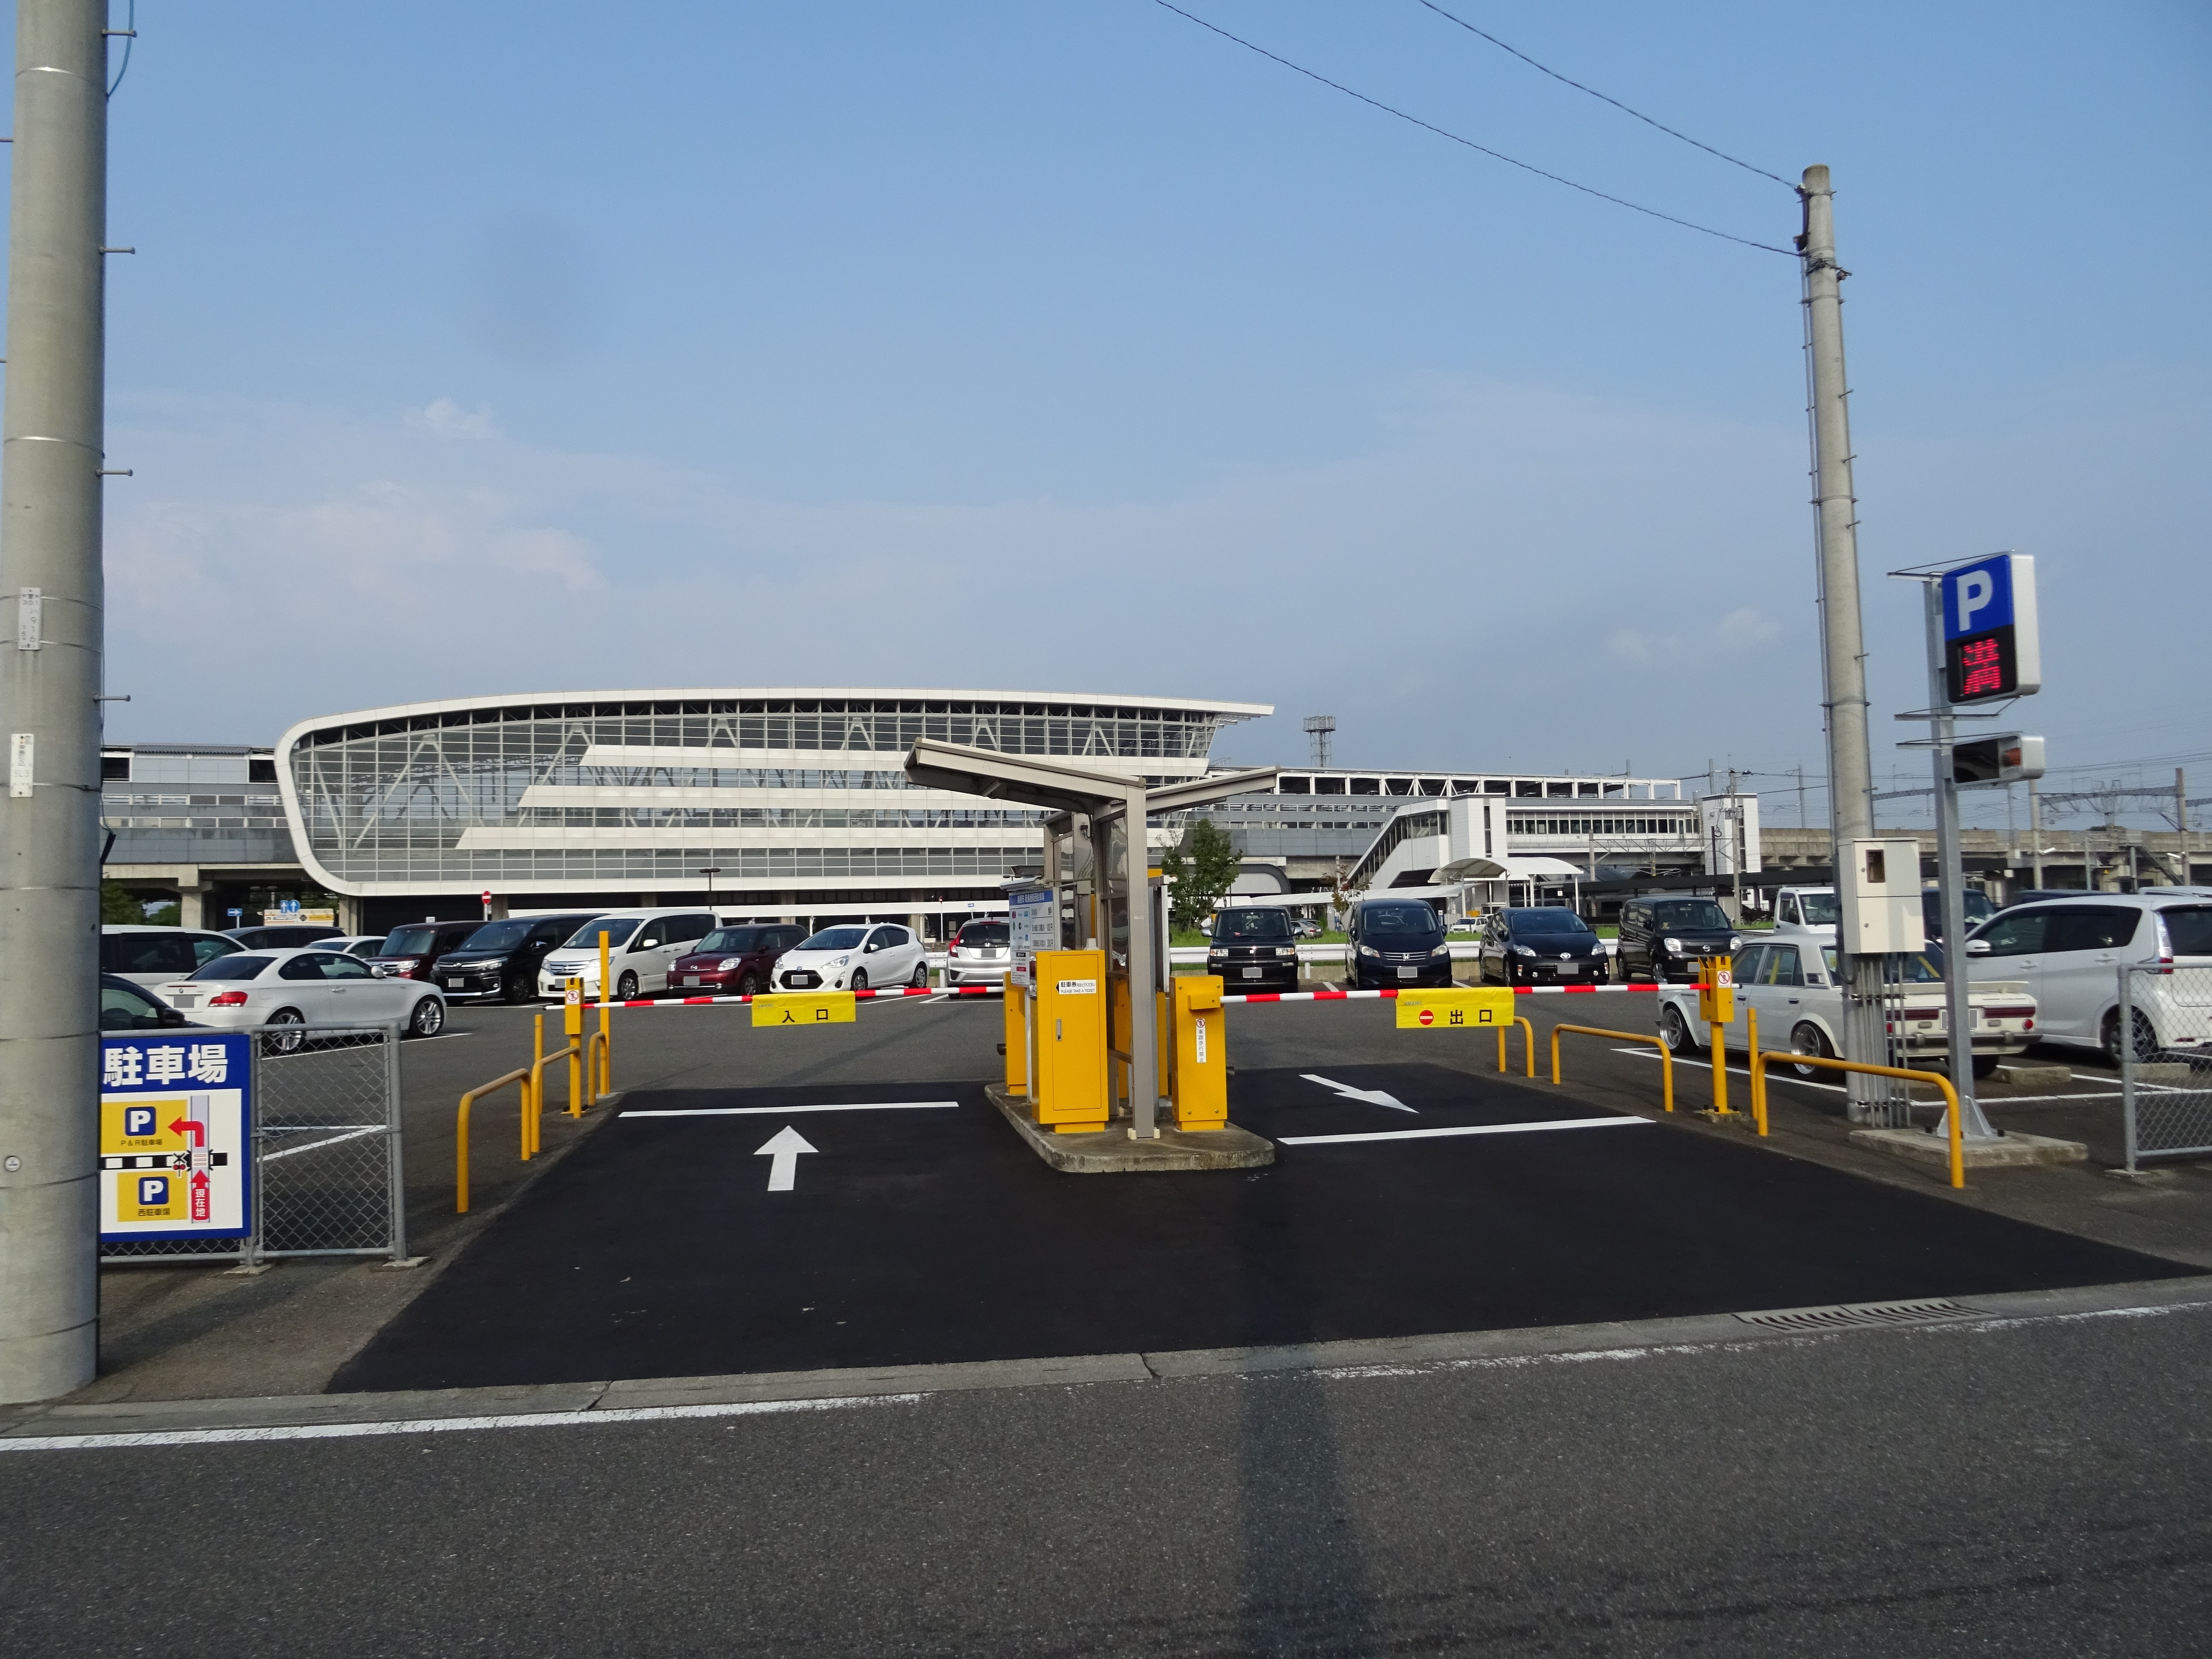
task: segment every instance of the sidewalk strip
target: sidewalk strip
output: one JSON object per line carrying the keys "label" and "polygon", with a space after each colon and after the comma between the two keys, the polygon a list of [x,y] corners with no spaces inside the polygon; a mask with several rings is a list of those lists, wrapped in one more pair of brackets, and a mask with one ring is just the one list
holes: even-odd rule
{"label": "sidewalk strip", "polygon": [[1638,1116],[1626,1115],[1512,1124],[1464,1126],[1308,1136],[1279,1136],[1278,1142],[1283,1145],[1322,1145],[1534,1132],[1646,1125],[1651,1121]]}

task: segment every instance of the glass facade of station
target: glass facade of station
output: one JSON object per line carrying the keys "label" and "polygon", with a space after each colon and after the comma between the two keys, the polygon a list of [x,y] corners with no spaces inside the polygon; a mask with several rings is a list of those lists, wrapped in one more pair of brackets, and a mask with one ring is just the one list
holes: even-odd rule
{"label": "glass facade of station", "polygon": [[912,785],[902,771],[907,750],[919,738],[1065,760],[1079,767],[1164,783],[1204,775],[1213,737],[1226,724],[1268,712],[1263,705],[956,692],[734,692],[551,701],[503,699],[375,711],[301,724],[279,745],[278,760],[300,854],[337,890],[356,892],[665,890],[696,889],[711,866],[717,890],[806,889],[824,891],[988,885],[1038,858],[1036,812]]}

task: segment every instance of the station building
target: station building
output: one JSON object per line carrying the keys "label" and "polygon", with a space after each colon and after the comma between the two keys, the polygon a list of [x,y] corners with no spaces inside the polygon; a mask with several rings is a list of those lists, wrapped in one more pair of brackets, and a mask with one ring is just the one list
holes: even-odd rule
{"label": "station building", "polygon": [[[727,915],[911,917],[933,935],[945,919],[1000,902],[1004,880],[1037,867],[1040,813],[909,783],[902,761],[917,737],[998,749],[1164,785],[1228,769],[1212,752],[1226,727],[1273,713],[1267,704],[1149,696],[949,690],[744,688],[493,696],[371,709],[298,721],[272,746],[175,744],[112,744],[103,750],[104,876],[149,899],[177,897],[185,925],[227,927],[292,902],[329,910],[347,931],[380,933],[401,921],[514,909],[710,902]],[[1346,873],[1363,887],[1433,888],[1458,878],[1478,854],[1530,898],[1565,897],[1571,884],[1625,872],[1682,877],[1706,867],[1710,827],[1677,780],[1572,775],[1289,767],[1272,791],[1236,797],[1206,810],[1231,835],[1243,862],[1237,890],[1251,894],[1316,892]],[[1805,863],[1825,862],[1825,832],[1799,832]],[[1180,822],[1155,825],[1156,839],[1180,834]],[[1770,862],[1784,836],[1767,830]]]}

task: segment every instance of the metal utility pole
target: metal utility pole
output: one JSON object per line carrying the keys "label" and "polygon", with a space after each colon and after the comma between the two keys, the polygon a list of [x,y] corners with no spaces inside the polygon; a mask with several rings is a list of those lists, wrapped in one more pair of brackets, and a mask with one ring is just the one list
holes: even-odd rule
{"label": "metal utility pole", "polygon": [[[1874,835],[1870,755],[1846,380],[1840,310],[1842,270],[1836,256],[1830,169],[1814,165],[1802,174],[1803,234],[1797,239],[1802,258],[1810,436],[1812,447],[1832,836],[1832,864],[1843,879],[1845,842]],[[1881,1063],[1887,1058],[1882,1004],[1883,958],[1848,954],[1844,1057]],[[1873,1122],[1890,1092],[1877,1079],[1847,1073],[1849,1115],[1855,1121]]]}
{"label": "metal utility pole", "polygon": [[2043,850],[2040,844],[2042,832],[2040,821],[2039,798],[2037,784],[2032,781],[2028,784],[2028,811],[2030,825],[2032,870],[2031,890],[2041,890],[2044,886]]}
{"label": "metal utility pole", "polygon": [[69,1393],[93,1378],[97,1360],[98,878],[103,629],[101,549],[106,147],[106,0],[18,0],[4,415],[0,415],[0,590],[17,608],[13,650],[0,638],[0,727],[9,734],[9,787],[0,810],[0,1402],[31,1401]]}
{"label": "metal utility pole", "polygon": [[1930,727],[1941,908],[1942,915],[1949,1076],[1959,1099],[1962,1139],[1984,1140],[1996,1137],[1975,1097],[1972,1066],[1972,1044],[1976,1018],[1971,999],[1972,987],[1964,950],[1966,933],[1963,874],[1957,787],[1954,757],[1956,722],[1948,698],[1943,653],[1944,625],[1942,582],[1929,579],[1923,586],[1928,645]]}

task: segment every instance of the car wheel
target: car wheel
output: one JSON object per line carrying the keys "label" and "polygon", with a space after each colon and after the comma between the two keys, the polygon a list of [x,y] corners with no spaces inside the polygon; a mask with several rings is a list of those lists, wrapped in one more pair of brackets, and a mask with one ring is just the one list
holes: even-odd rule
{"label": "car wheel", "polygon": [[[2155,1030],[2145,1011],[2139,1008],[2131,1011],[2134,1038],[2134,1057],[2138,1063],[2154,1059],[2159,1050]],[[2118,1011],[2114,1010],[2106,1016],[2100,1036],[2100,1045],[2106,1061],[2117,1067],[2121,1064]]]}
{"label": "car wheel", "polygon": [[759,994],[762,988],[760,977],[757,973],[748,970],[741,977],[737,988],[738,994],[750,996]]}
{"label": "car wheel", "polygon": [[635,972],[625,971],[617,978],[616,990],[616,1000],[625,1001],[637,1000],[639,994],[639,981]]}
{"label": "car wheel", "polygon": [[525,981],[510,973],[502,975],[501,994],[502,1000],[510,1006],[518,1005],[526,1000],[527,989]]}
{"label": "car wheel", "polygon": [[929,970],[926,959],[917,961],[909,981],[910,987],[927,989],[929,980]]}
{"label": "car wheel", "polygon": [[[1792,1031],[1790,1047],[1793,1053],[1827,1059],[1834,1058],[1833,1047],[1825,1034],[1816,1026],[1808,1024],[1800,1024]],[[1798,1064],[1789,1067],[1798,1078],[1808,1079],[1818,1078],[1827,1068]]]}
{"label": "car wheel", "polygon": [[406,1036],[425,1038],[436,1036],[442,1029],[446,1022],[446,1010],[441,1000],[434,996],[422,998],[413,1007],[405,1031]]}
{"label": "car wheel", "polygon": [[[263,1053],[267,1055],[288,1055],[298,1052],[304,1044],[304,1033],[297,1030],[269,1032],[263,1040]],[[304,1017],[297,1009],[279,1009],[270,1015],[265,1024],[273,1027],[297,1028],[304,1025]]]}
{"label": "car wheel", "polygon": [[1682,1054],[1694,1052],[1698,1047],[1695,1033],[1678,1007],[1670,1004],[1662,1008],[1659,1023],[1662,1039],[1672,1054]]}
{"label": "car wheel", "polygon": [[868,977],[865,969],[854,970],[852,976],[849,988],[856,993],[868,989]]}

